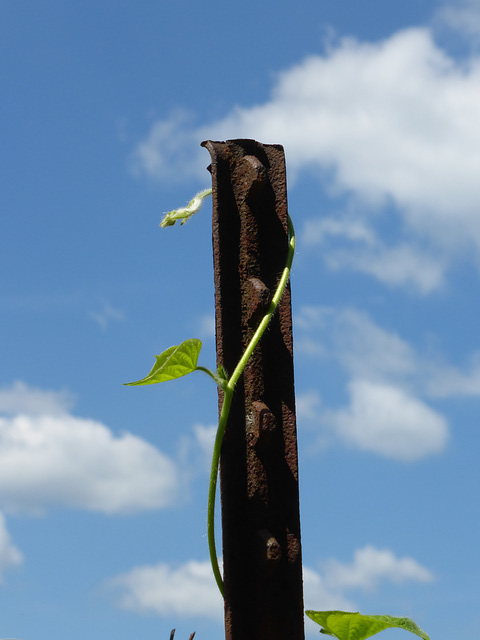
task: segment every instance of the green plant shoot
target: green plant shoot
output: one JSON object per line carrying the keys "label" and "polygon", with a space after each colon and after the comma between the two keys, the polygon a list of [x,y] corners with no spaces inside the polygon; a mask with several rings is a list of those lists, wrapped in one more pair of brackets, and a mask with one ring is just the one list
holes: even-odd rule
{"label": "green plant shoot", "polygon": [[[145,378],[127,384],[127,386],[139,386],[161,382],[181,377],[195,371],[202,371],[211,377],[224,392],[224,396],[214,446],[209,484],[207,518],[207,533],[209,552],[212,568],[218,588],[223,596],[223,580],[220,572],[216,550],[214,526],[215,500],[221,448],[235,387],[243,372],[247,363],[260,340],[276,310],[289,279],[295,248],[295,235],[292,221],[288,216],[288,228],[289,240],[286,264],[275,292],[267,310],[245,351],[229,379],[222,367],[218,367],[217,374],[205,367],[196,365],[202,344],[200,340],[192,339],[184,341],[181,345],[171,347],[156,357],[156,363]],[[161,227],[173,226],[179,220],[182,224],[199,211],[205,198],[213,193],[211,189],[205,189],[197,194],[186,207],[168,212],[160,223]]]}
{"label": "green plant shoot", "polygon": [[182,225],[196,213],[199,211],[206,197],[212,194],[212,189],[210,188],[202,191],[196,194],[185,207],[170,211],[171,212],[166,213],[160,224],[161,227],[173,226],[178,221],[180,221]]}
{"label": "green plant shoot", "polygon": [[[202,371],[211,377],[224,392],[213,452],[209,484],[207,516],[207,535],[211,565],[218,588],[223,597],[223,581],[219,567],[216,550],[214,524],[216,490],[222,441],[227,423],[235,387],[277,308],[290,276],[295,249],[295,234],[292,221],[288,215],[288,252],[285,266],[268,308],[245,351],[232,374],[229,378],[221,366],[216,373],[205,367],[197,365],[202,343],[197,339],[190,339],[169,348],[155,358],[156,362],[150,372],[143,379],[125,384],[129,386],[139,386],[157,383],[175,379],[196,371]],[[424,640],[430,640],[428,635],[424,632],[409,618],[397,618],[385,615],[368,615],[338,611],[317,611],[307,610],[306,614],[322,627],[321,633],[332,636],[340,640],[363,640],[385,629],[394,627],[402,628],[415,634]],[[182,225],[200,210],[206,197],[212,195],[212,188],[198,192],[186,206],[166,213],[160,224],[161,227],[173,226],[177,221]]]}

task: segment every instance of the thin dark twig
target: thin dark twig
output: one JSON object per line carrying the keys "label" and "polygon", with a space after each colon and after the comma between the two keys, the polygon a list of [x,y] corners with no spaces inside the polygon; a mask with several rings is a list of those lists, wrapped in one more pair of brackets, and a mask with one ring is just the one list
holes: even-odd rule
{"label": "thin dark twig", "polygon": [[175,633],[175,629],[176,628],[172,629],[170,636],[170,640],[173,640],[174,638]]}
{"label": "thin dark twig", "polygon": [[189,640],[193,640],[194,637],[196,632],[194,632],[190,635]]}

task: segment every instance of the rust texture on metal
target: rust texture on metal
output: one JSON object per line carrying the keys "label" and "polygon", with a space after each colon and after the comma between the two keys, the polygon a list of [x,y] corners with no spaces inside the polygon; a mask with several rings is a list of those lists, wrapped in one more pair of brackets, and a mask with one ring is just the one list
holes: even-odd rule
{"label": "rust texture on metal", "polygon": [[[304,636],[297,451],[290,286],[288,285],[275,315],[237,385],[222,447],[220,474],[222,517],[226,640],[302,640]],[[217,361],[231,374],[253,334],[275,290],[284,267],[288,248],[286,175],[284,152],[280,145],[264,145],[252,140],[232,140],[224,142],[207,141],[201,144],[210,152],[212,162],[213,228]]]}

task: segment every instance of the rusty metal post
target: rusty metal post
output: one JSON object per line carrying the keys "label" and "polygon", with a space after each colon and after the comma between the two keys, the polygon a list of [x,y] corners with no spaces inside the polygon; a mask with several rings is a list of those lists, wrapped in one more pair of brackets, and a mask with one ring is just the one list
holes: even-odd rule
{"label": "rusty metal post", "polygon": [[[223,442],[220,473],[222,517],[226,640],[302,640],[304,636],[297,449],[292,344],[291,300],[288,286],[276,313],[237,386]],[[224,142],[207,141],[202,143],[210,152],[212,161],[214,275],[215,280],[217,360],[231,375],[274,292],[285,263],[288,243],[286,177],[284,153],[281,145],[264,145],[252,140],[233,140]]]}

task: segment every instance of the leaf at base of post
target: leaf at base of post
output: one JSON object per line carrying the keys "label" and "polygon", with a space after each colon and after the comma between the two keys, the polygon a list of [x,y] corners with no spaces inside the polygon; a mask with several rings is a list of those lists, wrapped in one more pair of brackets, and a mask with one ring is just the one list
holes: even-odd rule
{"label": "leaf at base of post", "polygon": [[416,625],[414,621],[409,618],[394,617],[386,615],[363,615],[357,612],[329,611],[317,611],[307,610],[305,614],[318,624],[322,626],[321,632],[325,634],[333,636],[339,640],[364,640],[387,628],[401,628],[415,634],[424,640],[430,640],[429,636]]}

